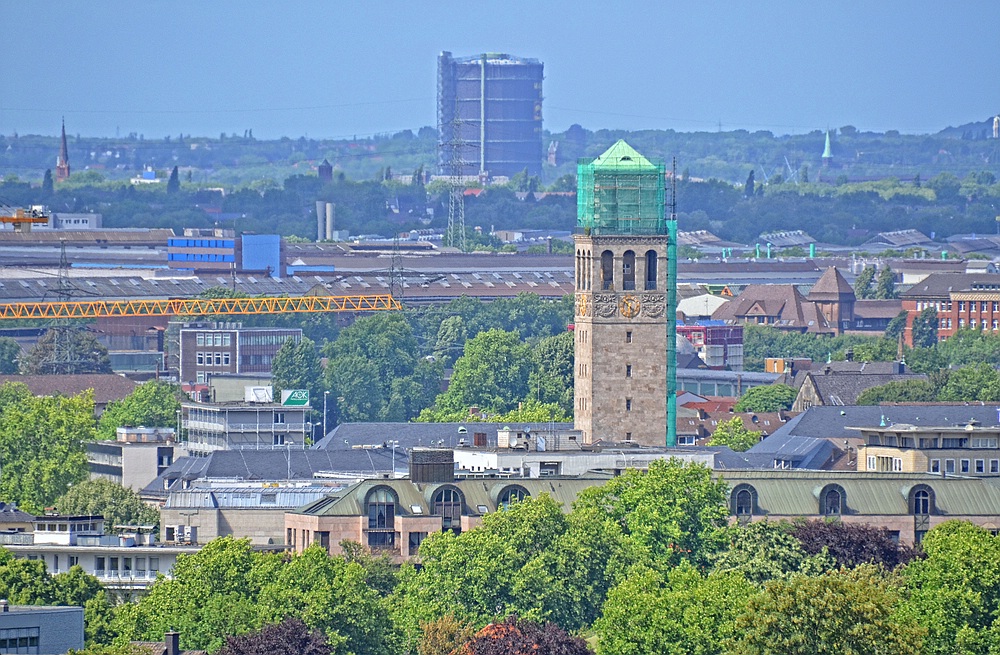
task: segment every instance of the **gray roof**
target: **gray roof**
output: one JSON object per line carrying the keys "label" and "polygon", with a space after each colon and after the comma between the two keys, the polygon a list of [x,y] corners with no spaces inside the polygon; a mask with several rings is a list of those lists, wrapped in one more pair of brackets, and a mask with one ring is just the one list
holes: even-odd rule
{"label": "gray roof", "polygon": [[926,379],[925,375],[871,373],[859,374],[846,373],[842,374],[827,374],[810,372],[802,384],[806,384],[807,380],[811,379],[823,403],[827,405],[855,405],[859,395],[867,389],[896,381]]}
{"label": "gray roof", "polygon": [[13,523],[29,523],[35,520],[35,516],[21,510],[13,503],[0,502],[0,524]]}
{"label": "gray roof", "polygon": [[979,425],[986,427],[1000,426],[1000,403],[963,405],[902,405],[880,406],[813,406],[790,420],[767,439],[788,435],[832,439],[859,438],[859,433],[850,427],[878,427],[884,421],[886,425],[900,423],[919,426],[952,426],[967,423],[970,419],[978,421]]}
{"label": "gray roof", "polygon": [[[180,457],[142,491],[143,497],[164,498],[169,492],[168,485],[173,486],[178,480],[191,481],[210,478],[217,479],[276,481],[283,480],[307,480],[322,472],[331,472],[357,476],[389,474],[393,467],[392,449],[365,449],[309,450],[286,448],[266,449],[217,450],[204,457]],[[394,462],[397,470],[407,470],[407,454],[399,448]]]}
{"label": "gray roof", "polygon": [[764,468],[773,468],[773,462],[778,459],[790,462],[792,468],[813,469],[820,469],[830,462],[835,454],[833,445],[829,440],[819,438],[798,436],[786,434],[779,435],[775,433],[766,437],[745,452],[756,464],[759,458],[763,458]]}
{"label": "gray roof", "polygon": [[304,487],[216,487],[194,488],[170,492],[164,507],[166,509],[197,508],[213,509],[228,508],[275,509],[291,509],[314,501],[331,493],[331,486],[322,486],[317,485]]}
{"label": "gray roof", "polygon": [[971,291],[974,284],[1000,284],[1000,277],[994,274],[939,273],[929,275],[923,280],[915,284],[900,295],[904,299],[935,298],[947,298],[951,292]]}
{"label": "gray roof", "polygon": [[[497,431],[505,426],[520,431],[528,430],[538,432],[547,430],[554,424],[550,423],[479,423],[475,422],[457,423],[410,423],[377,422],[373,423],[345,423],[337,426],[327,436],[316,443],[312,448],[316,450],[350,450],[363,445],[381,448],[390,446],[389,441],[398,441],[397,450],[431,445],[456,446],[463,437],[470,446],[476,433],[485,433],[488,445],[496,446],[497,440]],[[572,429],[572,425],[565,423],[555,423],[556,429]],[[465,428],[465,433],[459,433],[459,428]]]}

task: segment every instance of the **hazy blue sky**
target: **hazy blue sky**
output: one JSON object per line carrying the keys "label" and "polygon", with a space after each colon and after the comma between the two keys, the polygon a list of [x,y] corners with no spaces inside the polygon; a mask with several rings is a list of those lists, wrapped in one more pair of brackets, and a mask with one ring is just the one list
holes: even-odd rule
{"label": "hazy blue sky", "polygon": [[435,70],[437,53],[448,49],[458,57],[491,50],[539,58],[545,63],[545,127],[559,132],[575,122],[589,128],[673,128],[678,130],[765,129],[781,134],[853,124],[861,129],[926,133],[1000,113],[1000,1],[880,0],[824,2],[801,0],[594,2],[579,1],[407,2],[183,1],[75,2],[0,0],[0,22],[4,32],[0,70],[0,134],[55,134],[65,114],[68,132],[89,135],[141,132],[148,138],[185,133],[214,136],[252,128],[257,138],[363,136],[435,123]]}

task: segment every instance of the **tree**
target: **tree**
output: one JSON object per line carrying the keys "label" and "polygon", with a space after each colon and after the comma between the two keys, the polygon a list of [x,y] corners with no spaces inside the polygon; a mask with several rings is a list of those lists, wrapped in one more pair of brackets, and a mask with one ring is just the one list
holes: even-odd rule
{"label": "tree", "polygon": [[786,522],[773,522],[765,520],[751,522],[744,526],[737,526],[732,529],[730,548],[719,555],[713,571],[720,573],[732,571],[739,573],[752,583],[759,584],[778,578],[786,578],[796,573],[817,574],[835,568],[833,559],[824,553],[811,555],[803,548],[801,543],[793,534],[792,525]]}
{"label": "tree", "polygon": [[86,331],[65,327],[50,328],[25,355],[20,357],[20,369],[22,374],[29,375],[99,373],[112,373],[108,350],[99,342],[94,334]]}
{"label": "tree", "polygon": [[299,342],[289,339],[281,346],[272,361],[272,375],[273,393],[278,397],[283,390],[305,389],[309,391],[311,405],[317,409],[322,407],[324,387],[320,360],[314,341],[304,336]]}
{"label": "tree", "polygon": [[2,337],[0,340],[0,374],[10,375],[18,373],[18,361],[21,354],[21,348],[17,341],[9,337]]}
{"label": "tree", "polygon": [[685,463],[673,459],[651,461],[647,472],[630,469],[600,487],[587,489],[578,496],[573,511],[601,510],[618,525],[635,550],[636,561],[646,560],[656,565],[672,566],[686,560],[699,565],[707,565],[713,555],[724,547],[729,513],[727,505],[728,487],[724,480],[713,481],[710,470],[702,465]]}
{"label": "tree", "polygon": [[872,287],[875,279],[876,271],[875,266],[865,266],[862,271],[855,280],[854,290],[857,299],[872,299],[874,294]]}
{"label": "tree", "polygon": [[54,183],[52,174],[51,169],[46,169],[44,175],[41,189],[43,196],[49,196],[53,194],[54,190]]}
{"label": "tree", "polygon": [[781,653],[785,655],[813,655],[821,653],[918,655],[921,651],[923,631],[914,621],[894,616],[901,595],[891,580],[884,577],[881,569],[874,566],[864,566],[850,571],[832,571],[819,576],[796,575],[788,579],[776,579],[766,585],[762,594],[750,598],[735,621],[733,635],[727,642],[727,652],[736,655],[763,655],[767,653]]}
{"label": "tree", "polygon": [[481,333],[466,343],[463,356],[456,361],[449,388],[436,399],[436,406],[446,411],[464,411],[469,407],[474,406],[500,413],[515,409],[519,401],[529,394],[528,381],[533,366],[531,349],[521,341],[519,333],[494,329]]}
{"label": "tree", "polygon": [[895,287],[895,275],[889,266],[885,266],[878,273],[874,295],[874,299],[893,299],[897,297],[897,293]]}
{"label": "tree", "polygon": [[457,651],[458,655],[539,655],[543,654],[562,655],[593,655],[583,638],[570,635],[553,623],[540,624],[532,621],[518,619],[516,615],[511,615],[504,621],[491,623],[478,632],[463,646]]}
{"label": "tree", "polygon": [[541,402],[557,404],[565,414],[571,414],[573,410],[574,368],[574,341],[572,332],[565,331],[553,336],[544,338],[533,348],[535,367],[529,377],[529,398]]}
{"label": "tree", "polygon": [[178,166],[174,166],[170,174],[166,187],[167,194],[176,194],[180,189],[180,184],[178,172]]}
{"label": "tree", "polygon": [[89,476],[82,442],[94,438],[94,403],[92,390],[73,397],[33,397],[24,385],[8,385],[0,388],[0,460],[0,497],[15,502],[27,511],[38,514],[68,490],[70,485],[81,482]]}
{"label": "tree", "polygon": [[1000,372],[988,364],[977,364],[973,366],[967,366],[951,372],[948,376],[948,380],[941,389],[938,400],[951,401],[962,401],[979,400],[990,402],[1000,400]]}
{"label": "tree", "polygon": [[126,397],[108,404],[98,422],[97,437],[101,439],[115,439],[117,427],[166,427],[177,426],[177,413],[180,408],[180,390],[175,385],[155,380],[141,384]]}
{"label": "tree", "polygon": [[286,618],[279,623],[267,625],[257,631],[237,636],[228,636],[225,644],[215,655],[330,655],[332,651],[323,633],[317,630],[310,630],[308,626],[298,618]]}
{"label": "tree", "polygon": [[734,412],[775,412],[783,410],[790,410],[797,395],[797,391],[792,387],[782,384],[760,385],[750,388],[740,399],[734,407]]}
{"label": "tree", "polygon": [[84,480],[74,485],[56,501],[55,505],[59,512],[66,515],[99,515],[105,517],[105,533],[112,534],[116,525],[159,525],[159,512],[145,503],[137,493],[109,480],[104,479]]}
{"label": "tree", "polygon": [[794,523],[791,533],[800,543],[804,551],[810,555],[824,555],[832,559],[836,568],[854,568],[864,564],[875,564],[891,570],[912,560],[917,555],[914,550],[895,541],[888,529],[864,524],[847,523],[836,521],[813,520]]}
{"label": "tree", "polygon": [[712,446],[729,446],[732,450],[741,452],[747,450],[760,441],[762,434],[758,431],[752,431],[745,428],[742,418],[737,416],[727,421],[719,422],[707,445]]}
{"label": "tree", "polygon": [[856,404],[861,405],[876,405],[884,403],[913,402],[933,402],[937,400],[937,392],[928,380],[898,380],[867,389],[858,396]]}
{"label": "tree", "polygon": [[460,621],[449,613],[441,617],[421,624],[421,639],[417,646],[417,655],[450,655],[463,646],[473,637],[476,632],[472,623]]}
{"label": "tree", "polygon": [[933,348],[938,342],[938,325],[937,310],[933,307],[928,307],[919,312],[913,321],[911,328],[911,338],[914,348]]}
{"label": "tree", "polygon": [[686,655],[690,653],[721,654],[724,640],[733,635],[733,621],[756,590],[755,586],[736,573],[717,573],[704,577],[692,566],[686,563],[666,573],[640,567],[629,572],[628,576],[610,592],[601,616],[594,625],[601,655],[636,655],[648,653],[671,655]]}
{"label": "tree", "polygon": [[922,543],[926,558],[912,562],[903,572],[902,577],[908,593],[899,613],[904,619],[919,621],[927,630],[926,652],[933,655],[947,655],[953,653],[994,654],[997,642],[995,638],[1000,632],[1000,538],[993,536],[986,530],[967,522],[949,521],[937,526],[927,533]]}
{"label": "tree", "polygon": [[885,339],[893,341],[897,341],[904,332],[905,330],[908,313],[905,310],[900,312],[897,316],[890,320],[885,331]]}
{"label": "tree", "polygon": [[744,197],[749,198],[754,197],[755,187],[754,171],[755,170],[751,169],[746,180],[744,187]]}

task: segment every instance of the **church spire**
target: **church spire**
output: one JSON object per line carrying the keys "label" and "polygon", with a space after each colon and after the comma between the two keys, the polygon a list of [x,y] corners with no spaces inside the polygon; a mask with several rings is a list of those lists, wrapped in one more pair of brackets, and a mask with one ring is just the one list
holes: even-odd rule
{"label": "church spire", "polygon": [[828,165],[833,158],[831,146],[830,132],[831,131],[827,130],[826,134],[824,151],[822,155],[822,159],[824,166]]}
{"label": "church spire", "polygon": [[70,175],[70,165],[68,159],[68,150],[64,117],[62,123],[61,142],[59,155],[57,159],[56,172],[56,179],[60,181],[66,180]]}

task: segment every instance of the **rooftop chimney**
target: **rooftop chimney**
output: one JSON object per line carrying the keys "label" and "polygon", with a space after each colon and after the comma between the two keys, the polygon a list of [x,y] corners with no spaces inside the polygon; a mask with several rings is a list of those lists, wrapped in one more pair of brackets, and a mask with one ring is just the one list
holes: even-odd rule
{"label": "rooftop chimney", "polygon": [[164,632],[165,655],[180,655],[179,640],[179,632]]}
{"label": "rooftop chimney", "polygon": [[0,599],[0,613],[5,613],[9,612],[9,604],[7,600],[5,599]]}

